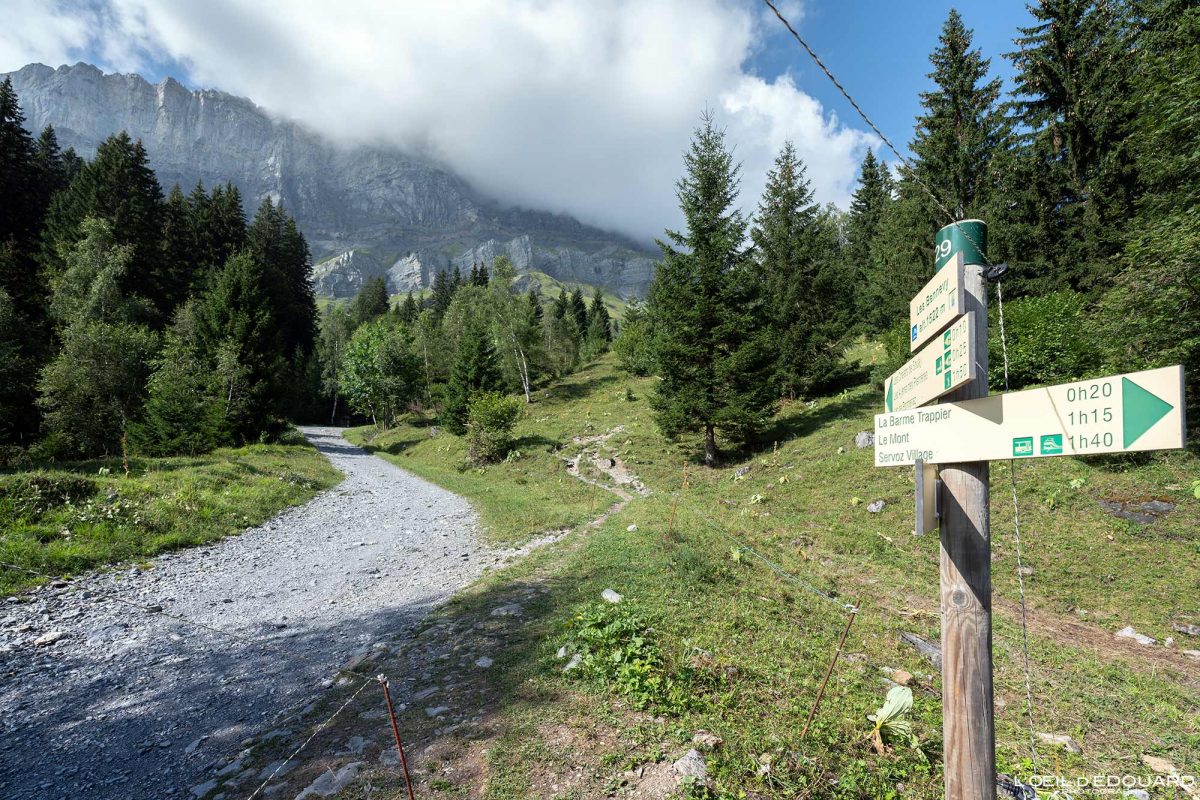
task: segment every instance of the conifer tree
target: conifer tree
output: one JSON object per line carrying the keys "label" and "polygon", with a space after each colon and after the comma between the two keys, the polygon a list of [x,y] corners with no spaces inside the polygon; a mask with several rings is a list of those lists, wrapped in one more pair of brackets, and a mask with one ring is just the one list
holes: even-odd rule
{"label": "conifer tree", "polygon": [[247,245],[247,225],[239,190],[231,183],[215,186],[210,193],[205,190],[202,181],[194,189],[189,198],[191,217],[190,225],[197,249],[195,257],[195,272],[190,281],[192,291],[203,290],[223,267],[229,258]]}
{"label": "conifer tree", "polygon": [[887,210],[893,200],[894,187],[886,164],[876,159],[873,152],[868,150],[861,165],[859,183],[851,200],[847,221],[846,242],[844,257],[847,264],[854,272],[853,276],[858,300],[856,314],[860,328],[871,315],[870,309],[865,302],[867,294],[860,289],[878,279],[877,270],[872,258],[873,245],[880,235]]}
{"label": "conifer tree", "polygon": [[454,288],[451,283],[450,278],[445,269],[441,269],[435,274],[431,291],[432,297],[432,310],[436,319],[440,319],[448,309],[453,298]]}
{"label": "conifer tree", "polygon": [[485,287],[489,286],[490,279],[489,270],[486,262],[479,264],[479,269],[475,276],[474,285]]}
{"label": "conifer tree", "polygon": [[587,340],[592,353],[600,353],[605,351],[612,340],[611,318],[604,302],[602,293],[599,287],[595,287],[593,295],[587,313]]}
{"label": "conifer tree", "polygon": [[544,312],[541,300],[536,290],[531,287],[526,294],[526,299],[530,320],[540,326],[544,318]]}
{"label": "conifer tree", "polygon": [[223,409],[223,428],[236,442],[257,441],[261,435],[274,433],[280,429],[281,410],[277,401],[281,394],[279,383],[287,378],[285,348],[282,332],[273,319],[274,302],[269,289],[273,274],[247,251],[230,258],[199,302],[197,313],[197,330],[203,356],[212,367],[218,383]]}
{"label": "conifer tree", "polygon": [[198,268],[197,255],[199,249],[192,223],[192,210],[179,185],[175,184],[167,195],[163,217],[162,257],[165,286],[169,287],[170,305],[177,306],[186,298]]}
{"label": "conifer tree", "polygon": [[581,343],[585,338],[588,330],[588,322],[587,307],[580,287],[576,287],[569,296],[569,303],[568,314],[575,327],[575,339]]}
{"label": "conifer tree", "polygon": [[401,322],[410,326],[415,322],[420,311],[419,307],[415,299],[412,291],[409,291],[404,301],[397,308],[398,317]]}
{"label": "conifer tree", "polygon": [[390,306],[390,302],[385,279],[380,276],[366,281],[352,302],[350,311],[352,323],[355,328],[387,313]]}
{"label": "conifer tree", "polygon": [[664,256],[649,293],[661,380],[652,400],[657,425],[670,437],[698,430],[704,435],[704,461],[710,466],[718,463],[717,430],[736,439],[746,439],[765,423],[775,400],[770,384],[770,352],[763,341],[764,315],[743,243],[747,225],[736,205],[739,171],[711,114],[705,114],[685,157],[686,175],[677,182],[677,193],[687,226],[684,232],[667,231],[659,245]]}
{"label": "conifer tree", "polygon": [[268,198],[264,200],[247,231],[247,250],[264,269],[268,282],[266,286],[272,301],[271,316],[278,329],[286,358],[292,359],[298,354],[304,358],[313,351],[316,335],[316,304],[310,276],[311,260],[306,241],[297,228],[293,219]]}
{"label": "conifer tree", "polygon": [[[1013,256],[1043,278],[1032,285],[1042,289],[1087,288],[1106,281],[1113,269],[1113,257],[1121,245],[1134,194],[1133,157],[1129,142],[1134,54],[1125,4],[1090,0],[1048,0],[1028,7],[1037,24],[1019,29],[1018,50],[1008,55],[1017,70],[1014,109],[1021,136],[1020,179],[1012,181],[1005,200],[1027,216],[1016,221],[1034,228],[1021,238],[1026,247],[1013,246]],[[1047,247],[1028,247],[1031,238]]]}
{"label": "conifer tree", "polygon": [[444,407],[440,418],[447,429],[458,435],[465,433],[468,410],[473,397],[482,391],[497,391],[503,389],[497,356],[490,334],[481,320],[470,318],[462,332],[451,370]]}
{"label": "conifer tree", "polygon": [[952,8],[943,26],[938,46],[930,56],[934,69],[929,75],[935,85],[934,90],[921,93],[923,112],[917,119],[915,137],[911,146],[917,162],[917,175],[936,195],[947,211],[930,205],[928,217],[931,232],[947,223],[946,211],[961,219],[979,215],[987,200],[991,162],[1004,140],[1006,129],[1003,116],[997,105],[1001,84],[999,79],[988,80],[990,64],[972,44],[973,32],[965,27],[960,14]]}
{"label": "conifer tree", "polygon": [[68,184],[68,176],[67,167],[54,130],[51,125],[46,125],[35,143],[33,164],[36,176],[37,210],[39,227],[55,193],[66,188]]}
{"label": "conifer tree", "polygon": [[0,215],[0,244],[12,240],[22,247],[36,236],[40,224],[38,178],[35,160],[35,146],[24,126],[25,119],[10,78],[6,77],[0,85],[0,208],[5,209]]}
{"label": "conifer tree", "polygon": [[194,301],[181,307],[172,326],[165,332],[163,348],[150,364],[153,369],[148,381],[146,399],[140,421],[131,426],[130,434],[137,451],[151,455],[200,454],[219,446],[223,407],[213,385],[212,370],[202,357],[196,329],[196,310]]}
{"label": "conifer tree", "polygon": [[790,141],[785,143],[768,174],[765,190],[751,234],[755,249],[755,269],[764,292],[766,322],[770,330],[770,340],[777,349],[775,381],[778,392],[794,395],[812,384],[808,373],[817,354],[817,334],[822,304],[831,302],[834,298],[816,297],[814,291],[818,268],[818,210],[804,167]]}
{"label": "conifer tree", "polygon": [[45,234],[51,249],[47,253],[55,270],[62,266],[57,260],[60,245],[70,246],[82,237],[81,224],[88,217],[103,219],[109,222],[116,242],[132,246],[132,256],[120,290],[126,294],[139,294],[147,298],[157,310],[159,325],[169,320],[175,299],[170,271],[164,267],[162,253],[164,202],[161,188],[148,162],[148,156],[140,141],[135,142],[125,132],[110,137],[98,146],[95,158],[83,168],[67,189],[55,196],[48,214]]}

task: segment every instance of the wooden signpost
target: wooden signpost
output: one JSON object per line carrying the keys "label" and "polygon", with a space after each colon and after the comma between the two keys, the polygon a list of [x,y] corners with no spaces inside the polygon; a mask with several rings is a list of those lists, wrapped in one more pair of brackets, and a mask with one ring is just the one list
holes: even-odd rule
{"label": "wooden signpost", "polygon": [[1182,368],[1172,367],[1095,379],[988,397],[987,288],[984,273],[987,228],[980,220],[966,220],[944,227],[936,237],[935,276],[913,300],[910,309],[910,340],[915,356],[885,383],[885,412],[876,416],[875,466],[917,466],[917,532],[940,528],[940,559],[945,797],[949,800],[994,800],[996,793],[992,670],[989,460],[1092,454],[1184,447],[1185,433]]}

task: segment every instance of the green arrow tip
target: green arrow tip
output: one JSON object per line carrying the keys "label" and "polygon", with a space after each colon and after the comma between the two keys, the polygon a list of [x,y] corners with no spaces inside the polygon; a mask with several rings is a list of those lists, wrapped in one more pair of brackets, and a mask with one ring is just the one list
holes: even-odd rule
{"label": "green arrow tip", "polygon": [[1122,377],[1123,424],[1123,447],[1128,448],[1141,436],[1172,410],[1173,406],[1127,378]]}
{"label": "green arrow tip", "polygon": [[887,412],[891,412],[893,409],[893,384],[890,378],[887,382],[887,387],[885,399],[885,408]]}

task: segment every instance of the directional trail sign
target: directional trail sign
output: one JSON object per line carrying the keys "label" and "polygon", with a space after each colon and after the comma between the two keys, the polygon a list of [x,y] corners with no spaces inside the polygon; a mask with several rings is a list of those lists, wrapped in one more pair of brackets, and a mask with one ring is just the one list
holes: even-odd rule
{"label": "directional trail sign", "polygon": [[1185,444],[1183,368],[1176,366],[1094,379],[952,403],[877,414],[875,434],[875,466],[910,466],[920,459],[929,465],[1033,457],[1085,455],[1182,448]]}
{"label": "directional trail sign", "polygon": [[910,351],[916,351],[927,341],[964,313],[964,264],[962,253],[957,253],[952,263],[935,273],[934,278],[928,282],[910,302]]}
{"label": "directional trail sign", "polygon": [[966,384],[975,378],[975,363],[971,355],[974,351],[973,312],[962,317],[885,381],[885,411],[898,411],[923,405]]}

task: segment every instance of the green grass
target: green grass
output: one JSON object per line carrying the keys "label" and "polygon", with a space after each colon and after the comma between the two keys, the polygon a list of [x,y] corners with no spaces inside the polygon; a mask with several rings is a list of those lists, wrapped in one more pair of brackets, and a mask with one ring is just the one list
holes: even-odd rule
{"label": "green grass", "polygon": [[[625,376],[607,358],[539,394],[520,425],[521,456],[478,473],[457,471],[464,449],[454,436],[407,428],[377,436],[395,462],[470,498],[501,541],[588,517],[586,486],[572,484],[547,448],[560,443],[572,454],[571,438],[625,426],[608,443],[652,491],[604,523],[484,582],[451,610],[486,612],[491,592],[536,574],[551,590],[539,609],[527,609],[528,629],[538,636],[505,659],[505,735],[522,743],[520,770],[503,748],[493,748],[490,798],[526,797],[540,758],[561,759],[536,741],[539,719],[562,718],[576,705],[602,716],[614,701],[627,702],[620,685],[565,679],[552,653],[571,638],[571,620],[612,586],[650,627],[666,675],[679,679],[708,669],[717,679],[699,681],[693,706],[665,710],[664,752],[679,754],[695,729],[711,729],[726,741],[708,760],[719,798],[755,791],[771,796],[938,798],[942,793],[940,676],[898,637],[903,630],[938,640],[938,539],[912,535],[913,478],[910,468],[876,469],[869,449],[856,449],[854,434],[871,428],[880,398],[867,387],[783,408],[764,443],[753,452],[729,453],[723,469],[699,467],[699,441],[668,442],[655,430],[646,400],[656,381]],[[1068,776],[1147,773],[1141,754],[1166,756],[1186,774],[1200,771],[1200,688],[1196,663],[1166,652],[1125,647],[1112,634],[1127,624],[1161,640],[1172,634],[1184,648],[1200,648],[1200,642],[1171,630],[1172,622],[1200,623],[1200,503],[1190,494],[1200,463],[1189,451],[1126,458],[1050,459],[1018,463],[1016,471],[1032,628],[1032,680],[1038,731],[1071,734],[1084,748],[1078,756],[1042,744],[1040,770]],[[1028,777],[1029,752],[1008,464],[996,463],[991,470],[997,748],[1000,769]],[[868,715],[883,702],[885,668],[901,668],[917,676],[914,726],[929,764],[907,750],[879,756],[867,747]],[[800,742],[800,731],[846,618],[838,603],[854,599],[862,606],[812,732]],[[1098,501],[1167,498],[1177,510],[1151,526],[1129,525],[1105,513]],[[735,559],[727,533],[748,544],[837,603],[784,580],[745,553]],[[676,491],[681,495],[673,532],[667,533]],[[882,514],[866,512],[869,501],[886,500]],[[680,492],[687,462],[688,489]]]}
{"label": "green grass", "polygon": [[[300,436],[294,433],[279,444],[260,444],[220,450],[199,457],[133,458],[129,475],[125,476],[120,458],[52,465],[44,469],[0,473],[0,560],[52,575],[69,575],[94,567],[140,559],[173,549],[205,543],[259,524],[289,506],[304,502],[341,479],[331,464]],[[0,567],[0,592],[12,592],[39,582],[35,576],[7,567]]]}

